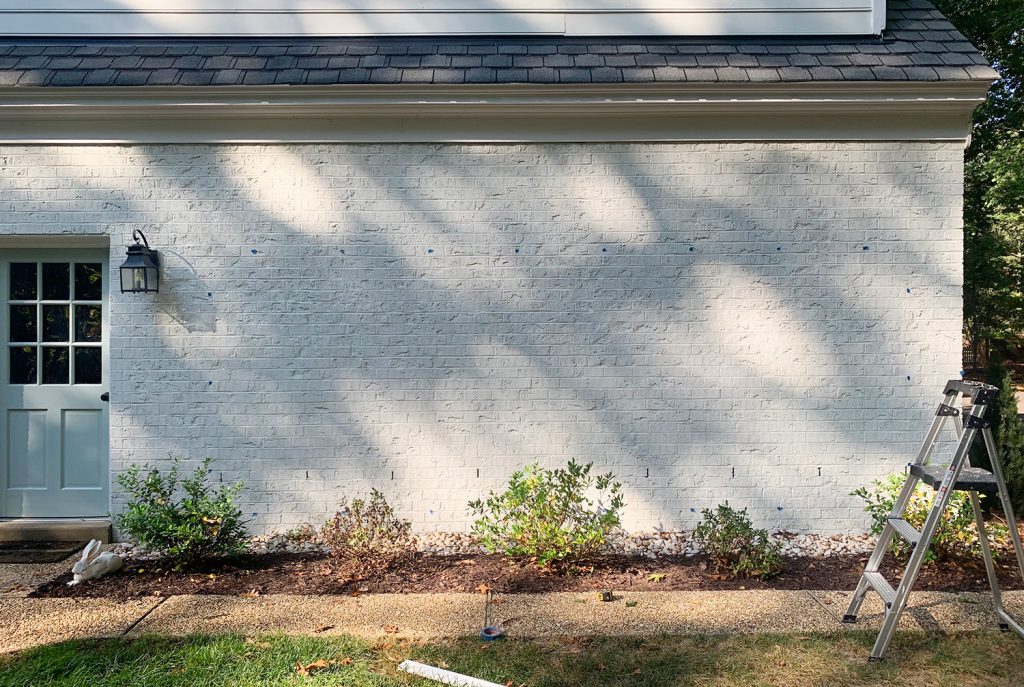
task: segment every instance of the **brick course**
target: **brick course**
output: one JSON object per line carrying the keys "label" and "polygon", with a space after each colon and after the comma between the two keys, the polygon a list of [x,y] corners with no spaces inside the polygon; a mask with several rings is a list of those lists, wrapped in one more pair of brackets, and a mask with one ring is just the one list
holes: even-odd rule
{"label": "brick course", "polygon": [[466,502],[502,482],[512,469],[534,459],[553,465],[575,457],[615,471],[626,483],[628,527],[691,527],[701,509],[727,499],[767,526],[827,532],[863,529],[866,520],[850,490],[905,463],[916,449],[945,380],[958,374],[961,337],[961,143],[569,144],[519,145],[69,146],[0,148],[0,233],[108,233],[115,268],[133,229],[143,229],[165,260],[159,296],[111,294],[111,464],[213,456],[219,477],[246,480],[243,505],[258,530],[321,520],[342,495],[380,487],[421,530],[466,528]]}

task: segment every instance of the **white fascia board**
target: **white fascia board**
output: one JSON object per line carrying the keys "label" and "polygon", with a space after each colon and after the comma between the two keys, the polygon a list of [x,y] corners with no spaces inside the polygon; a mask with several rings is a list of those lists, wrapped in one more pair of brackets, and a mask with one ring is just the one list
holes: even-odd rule
{"label": "white fascia board", "polygon": [[0,0],[0,36],[343,36],[434,35],[681,35],[704,36],[752,35],[866,35],[872,33],[880,0],[254,0]]}
{"label": "white fascia board", "polygon": [[866,84],[828,83],[724,86],[687,84],[583,86],[283,87],[46,89],[17,88],[0,91],[0,143],[66,143],[415,142],[635,141],[760,140],[965,140],[970,130],[970,114],[985,97],[987,84],[973,82]]}

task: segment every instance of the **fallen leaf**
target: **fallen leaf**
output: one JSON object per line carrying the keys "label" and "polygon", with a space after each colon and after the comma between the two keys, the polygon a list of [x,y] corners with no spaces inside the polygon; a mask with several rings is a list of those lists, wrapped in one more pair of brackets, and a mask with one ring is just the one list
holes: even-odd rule
{"label": "fallen leaf", "polygon": [[664,580],[666,576],[664,573],[653,573],[647,576],[648,581],[655,582],[660,582]]}
{"label": "fallen leaf", "polygon": [[352,664],[353,660],[348,657],[346,657],[342,659],[341,658],[340,665],[347,666]]}
{"label": "fallen leaf", "polygon": [[399,628],[394,625],[385,625],[383,628],[386,633],[391,634],[396,634],[399,632]]}
{"label": "fallen leaf", "polygon": [[296,662],[295,669],[298,674],[307,678],[311,673],[328,668],[335,664],[337,662],[321,659],[305,665],[300,662]]}
{"label": "fallen leaf", "polygon": [[476,589],[479,593],[484,594],[485,594],[489,591],[491,591],[491,588],[485,584],[481,583]]}
{"label": "fallen leaf", "polygon": [[320,633],[325,632],[329,630],[334,629],[335,625],[326,625],[318,628],[314,630],[314,633]]}
{"label": "fallen leaf", "polygon": [[599,663],[597,666],[597,670],[602,672],[607,670],[607,666],[603,663]]}
{"label": "fallen leaf", "polygon": [[628,608],[632,608],[637,606],[639,602],[635,601],[627,601],[625,605]]}
{"label": "fallen leaf", "polygon": [[260,592],[255,588],[253,588],[247,592],[238,595],[242,598],[255,598],[260,596]]}
{"label": "fallen leaf", "polygon": [[438,662],[438,667],[442,669],[447,669],[449,668],[449,664],[445,661],[444,662],[443,660]]}

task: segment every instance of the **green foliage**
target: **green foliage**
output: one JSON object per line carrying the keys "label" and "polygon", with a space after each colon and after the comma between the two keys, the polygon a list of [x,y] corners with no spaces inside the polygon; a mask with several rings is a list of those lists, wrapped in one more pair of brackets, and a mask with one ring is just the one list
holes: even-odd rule
{"label": "green foliage", "polygon": [[[620,483],[616,482],[612,473],[591,477],[592,464],[581,465],[570,459],[566,468],[544,469],[534,464],[512,474],[507,489],[501,493],[491,492],[486,500],[475,500],[468,505],[477,518],[472,528],[488,551],[499,551],[510,557],[528,557],[540,568],[569,563],[578,563],[602,551],[606,547],[608,534],[620,524],[620,512],[624,506]],[[597,503],[587,496],[592,490],[597,492]]]}
{"label": "green foliage", "polygon": [[118,484],[130,497],[126,511],[116,518],[118,527],[145,548],[163,555],[181,569],[204,559],[241,553],[248,539],[240,508],[233,502],[244,484],[223,485],[215,489],[206,484],[212,459],[206,458],[189,478],[180,478],[180,459],[175,459],[172,467],[166,474],[148,466],[133,465],[117,476]]}
{"label": "green foliage", "polygon": [[[958,555],[980,555],[980,544],[968,492],[954,491],[925,558],[926,562]],[[876,535],[881,533],[907,478],[903,473],[892,473],[882,480],[874,480],[870,487],[862,487],[851,493],[866,502],[864,509],[872,518],[871,532]],[[919,531],[923,529],[936,492],[922,483],[918,483],[906,510],[905,520]],[[997,522],[986,522],[986,529],[995,550],[1005,546],[1009,535],[1007,527]],[[899,537],[894,535],[889,550],[898,556],[910,551],[909,544]]]}
{"label": "green foliage", "polygon": [[1024,150],[1020,136],[1024,129],[1024,5],[1020,0],[937,0],[938,7],[968,39],[978,47],[993,64],[1001,77],[991,85],[986,102],[975,111],[971,145],[966,156],[964,200],[964,325],[966,338],[976,349],[1001,348],[1024,337],[1024,296],[1022,292],[1022,203],[1024,199]]}
{"label": "green foliage", "polygon": [[412,553],[415,549],[413,540],[410,535],[411,523],[399,518],[382,493],[373,488],[368,501],[363,499],[342,500],[339,511],[324,525],[321,532],[324,542],[336,557],[358,561],[364,564],[387,566],[399,558]]}
{"label": "green foliage", "polygon": [[1019,418],[1012,374],[1002,367],[1002,375],[998,384],[1000,392],[997,404],[994,409],[995,421],[993,429],[1000,461],[1014,508],[1016,513],[1024,513],[1024,423]]}
{"label": "green foliage", "polygon": [[725,504],[721,504],[714,510],[702,509],[702,520],[694,531],[694,537],[704,552],[710,556],[719,570],[728,570],[735,577],[771,577],[782,570],[781,545],[773,540],[766,530],[754,528],[746,509],[736,510]]}

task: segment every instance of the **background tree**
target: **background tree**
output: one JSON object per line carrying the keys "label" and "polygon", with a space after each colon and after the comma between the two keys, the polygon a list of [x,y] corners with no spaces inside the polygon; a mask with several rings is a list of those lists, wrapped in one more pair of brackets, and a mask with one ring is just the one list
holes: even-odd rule
{"label": "background tree", "polygon": [[985,54],[1001,76],[990,89],[986,102],[975,111],[971,144],[966,153],[964,202],[965,274],[964,297],[965,335],[976,352],[986,353],[991,348],[1004,353],[1024,335],[1024,264],[1024,136],[1024,5],[1022,0],[938,0],[937,6],[967,38]]}

